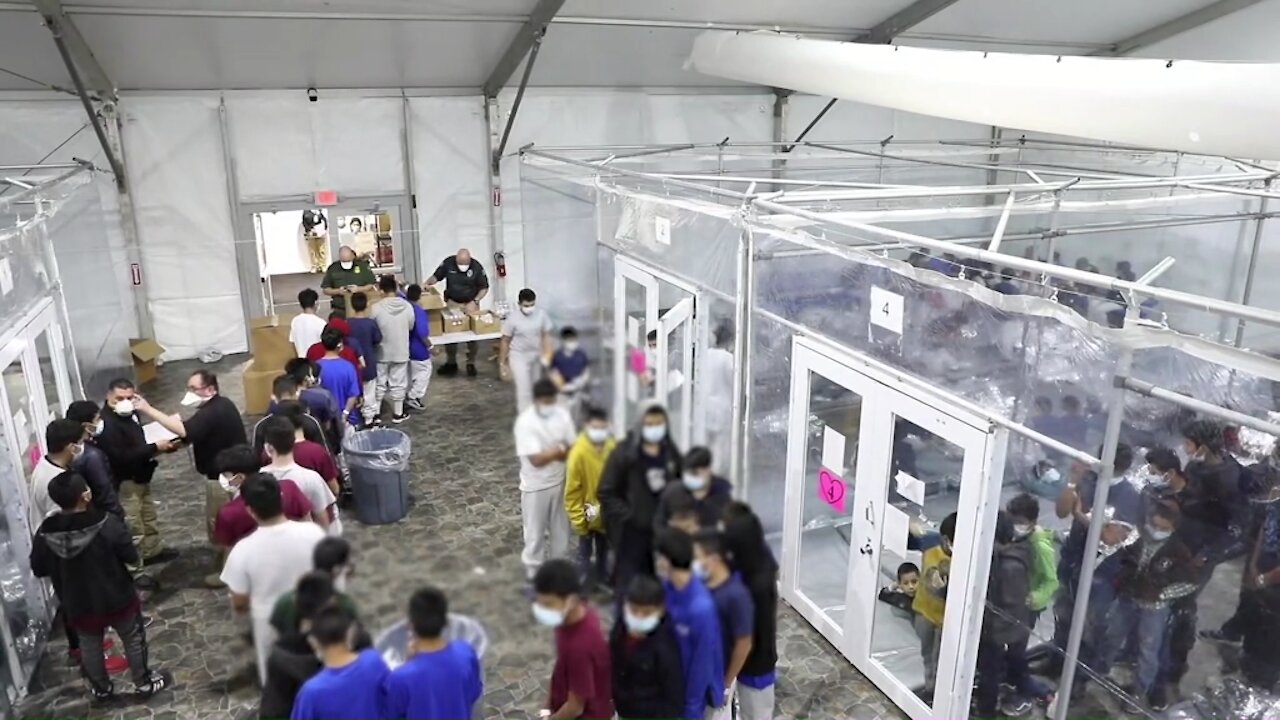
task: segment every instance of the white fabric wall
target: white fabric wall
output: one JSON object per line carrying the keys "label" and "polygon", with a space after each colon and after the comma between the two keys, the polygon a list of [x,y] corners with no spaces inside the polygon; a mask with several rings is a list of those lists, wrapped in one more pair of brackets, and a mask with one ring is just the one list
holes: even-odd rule
{"label": "white fabric wall", "polygon": [[233,241],[234,235],[228,195],[217,98],[172,96],[168,97],[127,97],[121,104],[124,121],[124,141],[139,230],[149,307],[158,342],[167,349],[166,359],[192,358],[209,346],[228,353],[248,350]]}

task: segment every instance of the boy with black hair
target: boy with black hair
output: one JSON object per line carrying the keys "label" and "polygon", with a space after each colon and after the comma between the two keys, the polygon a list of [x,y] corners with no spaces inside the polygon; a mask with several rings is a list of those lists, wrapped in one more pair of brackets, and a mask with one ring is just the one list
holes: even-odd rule
{"label": "boy with black hair", "polygon": [[336,497],[328,484],[317,472],[300,466],[295,462],[293,454],[297,435],[295,427],[288,419],[282,417],[272,419],[264,428],[265,449],[269,462],[260,469],[282,481],[288,480],[297,486],[307,498],[311,506],[311,519],[332,535],[341,535],[341,521],[338,515]]}
{"label": "boy with black hair", "polygon": [[547,706],[551,720],[571,720],[575,718],[611,718],[614,713],[610,654],[596,611],[584,597],[577,570],[571,562],[563,559],[553,559],[539,567],[533,581],[535,596],[531,611],[537,624],[555,629],[556,657],[551,679]]}
{"label": "boy with black hair", "polygon": [[589,359],[586,353],[581,347],[577,330],[569,325],[560,331],[560,344],[552,356],[549,365],[549,376],[559,389],[561,401],[576,420],[579,416],[580,407],[586,386],[590,382]]}
{"label": "boy with black hair", "polygon": [[[1031,494],[1023,493],[1009,500],[1005,511],[1013,542],[1026,544],[1029,559],[1027,608],[1030,612],[1027,622],[1028,629],[1034,630],[1043,611],[1051,606],[1059,585],[1055,540],[1052,531],[1038,526],[1040,508],[1039,501]],[[1011,645],[1005,658],[1007,681],[1012,681],[1016,690],[1005,700],[1002,710],[1006,715],[1019,716],[1030,710],[1034,699],[1046,703],[1053,693],[1050,687],[1027,672],[1026,649],[1030,639],[1029,635],[1019,644]]]}
{"label": "boy with black hair", "polygon": [[731,556],[734,570],[741,576],[751,595],[754,611],[753,634],[750,652],[737,678],[738,720],[774,720],[777,653],[778,566],[766,543],[763,528],[758,516],[744,503],[736,502],[726,508],[723,533],[725,546]]}
{"label": "boy with black hair", "polygon": [[666,527],[674,528],[687,534],[691,537],[695,535],[703,528],[701,524],[697,506],[692,496],[685,494],[675,494],[667,503],[667,516]]}
{"label": "boy with black hair", "polygon": [[308,349],[315,343],[319,342],[321,333],[325,326],[325,321],[317,315],[317,309],[319,295],[314,289],[306,288],[298,293],[297,299],[302,312],[291,320],[289,340],[294,346],[297,357],[305,357]]}
{"label": "boy with black hair", "polygon": [[[320,369],[316,363],[302,358],[297,358],[286,363],[284,372],[296,382],[292,389],[286,386],[283,391],[280,386],[273,386],[273,398],[276,403],[288,400],[296,400],[302,403],[307,410],[307,415],[318,424],[323,434],[323,440],[326,446],[335,456],[341,453],[341,409],[332,393],[318,385]],[[255,449],[261,451],[260,445],[255,441]]]}
{"label": "boy with black hair", "polygon": [[362,421],[367,425],[375,426],[381,423],[377,381],[378,365],[378,350],[383,338],[379,325],[369,314],[368,296],[361,291],[351,295],[351,315],[347,320],[350,331],[350,337],[354,338],[359,349],[361,362],[360,377],[363,390],[361,408]]}
{"label": "boy with black hair", "polygon": [[351,422],[362,392],[358,374],[355,367],[340,355],[343,348],[343,337],[340,331],[330,327],[322,331],[321,342],[325,351],[323,357],[315,363],[319,369],[318,381],[321,386],[332,394],[341,412],[341,418],[344,424]]}
{"label": "boy with black hair", "polygon": [[456,720],[476,716],[472,713],[483,692],[483,680],[479,661],[474,649],[464,641],[447,639],[444,635],[448,620],[448,603],[444,593],[432,586],[416,590],[408,602],[408,614],[412,637],[409,649],[410,657],[403,665],[392,672],[386,681],[386,717],[409,720]]}
{"label": "boy with black hair", "polygon": [[686,695],[682,718],[701,718],[725,705],[725,660],[720,623],[714,598],[703,582],[693,571],[694,543],[688,534],[672,528],[664,528],[655,535],[656,570],[663,581],[667,607],[680,641],[682,662],[686,683]]}
{"label": "boy with black hair", "polygon": [[311,622],[307,636],[313,649],[324,665],[323,669],[304,683],[294,703],[291,720],[366,720],[385,717],[384,684],[391,673],[380,653],[374,648],[356,650],[360,629],[354,617],[343,608],[330,606],[320,610]]}
{"label": "boy with black hair", "polygon": [[1007,682],[1017,688],[1027,687],[1030,681],[1028,664],[1025,653],[1030,631],[1031,613],[1029,609],[1031,552],[1026,535],[1020,537],[1014,532],[1012,519],[1003,510],[997,517],[993,555],[991,562],[977,661],[977,685],[974,695],[977,718],[996,718],[1001,683]]}
{"label": "boy with black hair", "polygon": [[944,518],[937,533],[928,533],[918,539],[918,548],[922,554],[922,577],[912,605],[915,629],[919,638],[924,669],[925,684],[921,692],[921,697],[930,698],[934,692],[940,648],[952,551],[958,515],[953,513]]}
{"label": "boy with black hair", "polygon": [[899,609],[912,613],[912,606],[918,587],[920,576],[919,568],[913,563],[904,561],[897,569],[895,583],[880,590],[878,594],[879,600]]}
{"label": "boy with black hair", "polygon": [[[355,617],[359,616],[358,610],[354,602],[346,592],[348,580],[353,571],[354,566],[350,557],[351,548],[348,542],[341,537],[327,536],[315,546],[312,558],[313,572],[324,574],[332,582],[334,604],[347,610]],[[291,590],[280,596],[273,607],[270,618],[271,626],[282,636],[297,631],[302,618],[302,614],[295,591]]]}
{"label": "boy with black hair", "polygon": [[298,693],[304,683],[321,670],[322,666],[307,638],[307,634],[316,615],[322,609],[332,606],[335,595],[332,578],[328,573],[313,571],[300,578],[295,590],[290,593],[295,599],[297,617],[294,625],[281,633],[279,639],[272,648],[267,662],[267,679],[264,683],[258,716],[264,720],[288,717],[292,710]]}
{"label": "boy with black hair", "polygon": [[599,488],[605,465],[616,444],[610,432],[607,413],[601,408],[593,407],[588,410],[586,425],[569,451],[566,463],[564,498],[566,513],[574,531],[579,537],[579,563],[585,582],[605,584],[608,579],[608,560],[609,550],[599,498]]}
{"label": "boy with black hair", "polygon": [[713,459],[710,449],[696,445],[685,454],[681,484],[669,484],[660,495],[655,521],[655,530],[666,525],[671,505],[679,498],[687,497],[692,499],[698,518],[697,523],[700,528],[713,528],[721,520],[725,508],[732,499],[732,486],[728,481],[712,473]]}
{"label": "boy with black hair", "polygon": [[30,563],[34,576],[50,579],[58,595],[69,626],[75,630],[82,650],[80,662],[95,701],[108,702],[115,698],[113,685],[106,669],[103,653],[104,631],[110,626],[122,640],[137,694],[147,699],[172,684],[172,677],[165,673],[152,671],[148,665],[145,628],[139,598],[127,565],[139,562],[138,552],[122,520],[116,516],[93,507],[89,489],[84,479],[74,472],[64,472],[52,479],[47,490],[60,511],[42,521],[33,540]]}
{"label": "boy with black hair", "polygon": [[74,461],[80,456],[83,448],[84,429],[81,423],[65,419],[55,419],[46,428],[45,434],[48,451],[35,466],[32,471],[29,483],[29,495],[31,502],[29,517],[29,527],[38,528],[45,518],[55,514],[59,508],[48,493],[48,487],[52,479],[71,469]]}
{"label": "boy with black hair", "polygon": [[269,621],[277,598],[296,586],[297,581],[309,568],[314,548],[325,536],[324,530],[314,523],[288,520],[283,512],[279,480],[266,473],[258,473],[248,478],[241,486],[241,494],[259,528],[231,548],[220,577],[231,593],[231,604],[236,613],[249,613],[252,617],[254,642],[261,683],[266,681],[266,659],[277,636]]}
{"label": "boy with black hair", "polygon": [[[261,462],[248,445],[241,445],[222,451],[217,460],[220,474],[219,479],[220,486],[230,498],[217,512],[211,534],[220,551],[215,572],[205,577],[205,586],[217,590],[224,586],[219,576],[227,555],[234,546],[257,529],[257,524],[240,493],[240,488],[248,478],[258,473]],[[313,508],[311,503],[294,482],[285,479],[279,483],[283,513],[289,520],[310,520]]]}
{"label": "boy with black hair", "polygon": [[527,579],[531,579],[545,559],[563,557],[568,551],[570,529],[565,502],[566,461],[570,448],[577,442],[574,425],[566,410],[557,404],[557,389],[546,379],[538,381],[534,388],[535,404],[521,412],[514,423],[513,433],[520,464],[519,483],[524,546],[521,555]]}
{"label": "boy with black hair", "polygon": [[[286,401],[278,405],[278,417],[285,419],[294,430],[295,438],[293,449],[294,462],[300,467],[315,472],[336,496],[341,490],[341,472],[335,458],[329,451],[322,438],[317,439],[308,435],[308,428],[314,428],[314,419],[307,414],[305,406],[300,401]],[[270,462],[270,457],[266,453],[264,441],[262,456],[265,461]]]}
{"label": "boy with black hair", "polygon": [[610,646],[617,713],[624,720],[680,718],[685,708],[685,685],[679,646],[672,623],[666,613],[663,587],[657,579],[648,575],[637,575],[632,581],[626,594],[622,622],[615,622],[610,637]]}
{"label": "boy with black hair", "polygon": [[72,461],[72,469],[84,477],[92,492],[94,506],[106,512],[112,513],[124,520],[124,512],[117,495],[117,484],[111,471],[110,461],[102,449],[97,446],[96,438],[102,431],[104,425],[98,404],[88,400],[80,400],[70,404],[66,411],[66,419],[70,421],[80,423],[83,429],[80,454]]}
{"label": "boy with black hair", "polygon": [[381,404],[384,398],[390,399],[393,412],[392,422],[398,425],[409,418],[403,406],[407,391],[410,355],[410,338],[415,322],[413,307],[408,301],[398,296],[399,285],[393,275],[383,275],[378,284],[382,298],[374,307],[371,315],[381,331],[382,341],[378,353],[378,370],[377,374],[378,394],[374,411],[376,416],[381,413]]}
{"label": "boy with black hair", "polygon": [[542,370],[543,364],[552,355],[553,349],[550,338],[551,322],[545,311],[537,307],[537,297],[532,289],[524,288],[518,294],[519,312],[511,313],[504,319],[501,342],[499,348],[500,366],[505,378],[510,378],[514,384],[518,412],[522,412],[533,403],[532,388]]}
{"label": "boy with black hair", "polygon": [[426,310],[420,306],[420,302],[423,291],[420,285],[412,284],[405,290],[405,297],[411,305],[414,313],[414,321],[409,340],[409,386],[405,403],[406,407],[418,411],[425,411],[425,401],[433,371],[430,335],[430,319]]}
{"label": "boy with black hair", "polygon": [[726,720],[731,715],[732,701],[736,680],[751,652],[755,620],[753,600],[742,579],[730,566],[722,535],[714,530],[703,530],[694,536],[694,571],[711,592],[718,615],[723,646],[724,670],[724,700],[715,716]]}

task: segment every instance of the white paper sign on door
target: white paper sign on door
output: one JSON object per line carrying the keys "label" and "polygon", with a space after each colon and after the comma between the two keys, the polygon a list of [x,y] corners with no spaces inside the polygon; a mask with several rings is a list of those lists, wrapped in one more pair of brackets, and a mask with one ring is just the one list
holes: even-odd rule
{"label": "white paper sign on door", "polygon": [[844,463],[846,444],[845,436],[829,427],[824,427],[823,436],[822,465],[836,473],[843,475],[845,471]]}
{"label": "white paper sign on door", "polygon": [[898,508],[891,505],[885,505],[884,526],[882,540],[884,550],[899,558],[905,558],[908,548],[908,539],[910,524],[910,517]]}
{"label": "white paper sign on door", "polygon": [[870,324],[886,329],[899,335],[903,334],[904,312],[904,299],[902,295],[878,287],[872,286],[870,290]]}
{"label": "white paper sign on door", "polygon": [[660,244],[667,245],[671,245],[671,221],[663,217],[655,217],[655,240]]}
{"label": "white paper sign on door", "polygon": [[898,493],[903,497],[918,505],[924,505],[926,487],[924,482],[904,472],[900,471],[896,474],[897,489]]}

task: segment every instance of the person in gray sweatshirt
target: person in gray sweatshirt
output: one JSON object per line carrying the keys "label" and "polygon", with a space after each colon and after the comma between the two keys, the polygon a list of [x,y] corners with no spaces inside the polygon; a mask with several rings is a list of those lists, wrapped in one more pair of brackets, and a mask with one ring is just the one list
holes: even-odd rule
{"label": "person in gray sweatshirt", "polygon": [[373,307],[372,316],[380,330],[383,340],[379,347],[377,374],[377,405],[380,409],[383,398],[390,398],[393,408],[393,422],[398,424],[409,418],[403,407],[408,384],[409,352],[409,339],[416,320],[412,305],[406,300],[398,296],[398,285],[393,275],[383,275],[378,284],[382,299]]}

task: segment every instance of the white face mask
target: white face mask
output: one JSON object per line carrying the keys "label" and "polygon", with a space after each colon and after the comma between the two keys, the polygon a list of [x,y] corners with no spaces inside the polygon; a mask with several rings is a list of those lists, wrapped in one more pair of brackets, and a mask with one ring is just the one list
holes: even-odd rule
{"label": "white face mask", "polygon": [[225,492],[232,493],[237,493],[238,489],[232,482],[232,475],[227,473],[223,473],[219,475],[219,481],[220,485]]}
{"label": "white face mask", "polygon": [[535,311],[536,307],[535,305],[520,305],[520,310],[525,316],[531,315]]}
{"label": "white face mask", "polygon": [[1168,530],[1157,529],[1149,525],[1147,527],[1147,532],[1150,539],[1157,542],[1162,542],[1168,539],[1173,532]]}
{"label": "white face mask", "polygon": [[708,479],[696,473],[685,473],[682,478],[684,486],[689,490],[695,492],[699,491],[708,486]]}
{"label": "white face mask", "polygon": [[1034,529],[1034,525],[1017,524],[1013,526],[1013,530],[1015,537],[1022,538],[1031,534]]}
{"label": "white face mask", "polygon": [[578,342],[565,342],[563,348],[565,353],[569,354],[576,353],[580,347]]}
{"label": "white face mask", "polygon": [[657,614],[645,617],[638,616],[633,613],[629,607],[624,610],[624,621],[629,631],[639,635],[646,635],[654,631],[660,623],[661,619],[661,615]]}
{"label": "white face mask", "polygon": [[355,263],[351,261],[341,261],[340,264],[341,268],[348,271],[352,269]]}
{"label": "white face mask", "polygon": [[558,627],[564,623],[565,617],[565,611],[546,608],[535,602],[532,606],[532,612],[535,619],[538,624],[549,627]]}
{"label": "white face mask", "polygon": [[554,415],[556,407],[555,405],[536,405],[536,411],[538,416],[544,419],[549,419]]}
{"label": "white face mask", "polygon": [[135,411],[134,405],[132,399],[124,399],[117,402],[113,409],[116,414],[123,416],[127,416],[132,415]]}
{"label": "white face mask", "polygon": [[608,428],[587,427],[586,432],[587,436],[590,441],[596,444],[602,444],[607,441],[609,434]]}
{"label": "white face mask", "polygon": [[209,399],[188,390],[183,397],[180,402],[181,405],[187,407],[197,407],[204,404]]}
{"label": "white face mask", "polygon": [[667,429],[665,424],[661,425],[647,426],[642,427],[642,437],[646,443],[658,443],[662,441],[666,438]]}
{"label": "white face mask", "polygon": [[470,264],[458,264],[458,270],[463,273],[468,272],[470,268]]}

